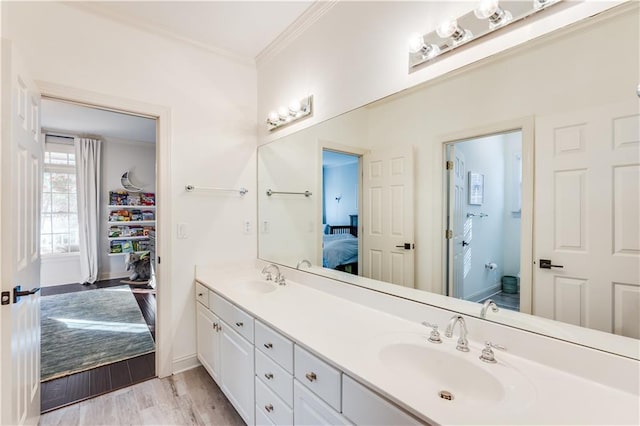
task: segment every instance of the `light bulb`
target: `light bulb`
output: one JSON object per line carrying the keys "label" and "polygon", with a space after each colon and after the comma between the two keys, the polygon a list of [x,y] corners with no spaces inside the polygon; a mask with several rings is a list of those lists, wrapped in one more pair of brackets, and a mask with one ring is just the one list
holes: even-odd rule
{"label": "light bulb", "polygon": [[498,11],[499,7],[499,0],[482,0],[479,5],[474,11],[475,16],[479,19],[487,19],[493,15]]}
{"label": "light bulb", "polygon": [[294,100],[290,102],[289,107],[289,111],[294,115],[301,111],[301,104],[299,100]]}
{"label": "light bulb", "polygon": [[418,33],[412,33],[409,39],[408,45],[409,43],[409,49],[410,53],[417,53],[421,51],[424,47],[425,46],[424,39],[423,35],[422,35]]}
{"label": "light bulb", "polygon": [[279,119],[284,120],[289,116],[289,112],[287,108],[283,107],[280,107],[278,110]]}
{"label": "light bulb", "polygon": [[456,31],[459,28],[457,24],[457,20],[451,19],[441,23],[437,28],[436,31],[439,37],[444,38],[448,38],[452,36]]}
{"label": "light bulb", "polygon": [[271,111],[268,116],[268,121],[272,123],[276,123],[279,119],[279,114],[275,111]]}

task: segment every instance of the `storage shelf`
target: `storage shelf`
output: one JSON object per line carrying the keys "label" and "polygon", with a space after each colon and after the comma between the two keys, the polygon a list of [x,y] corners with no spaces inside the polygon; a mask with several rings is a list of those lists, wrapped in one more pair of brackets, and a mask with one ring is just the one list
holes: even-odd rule
{"label": "storage shelf", "polygon": [[[126,254],[127,253],[108,253],[108,256],[118,256]],[[149,252],[148,250],[146,251],[137,251],[133,253],[140,254]]]}
{"label": "storage shelf", "polygon": [[107,207],[110,209],[141,209],[139,210],[148,209],[154,209],[157,207],[154,205],[108,205]]}
{"label": "storage shelf", "polygon": [[110,225],[120,226],[133,225],[151,225],[155,224],[155,220],[139,220],[137,221],[108,221],[106,222]]}
{"label": "storage shelf", "polygon": [[120,240],[140,240],[147,239],[150,237],[148,236],[123,236],[121,237],[109,237],[108,239],[109,241]]}

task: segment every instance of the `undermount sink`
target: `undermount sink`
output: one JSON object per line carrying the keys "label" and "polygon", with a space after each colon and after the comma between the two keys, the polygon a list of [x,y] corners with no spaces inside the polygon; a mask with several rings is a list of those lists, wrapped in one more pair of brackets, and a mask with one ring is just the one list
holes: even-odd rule
{"label": "undermount sink", "polygon": [[265,281],[255,280],[251,280],[247,281],[243,281],[238,284],[238,287],[242,290],[249,293],[269,293],[274,291],[278,288],[276,285]]}
{"label": "undermount sink", "polygon": [[[516,409],[530,405],[535,398],[535,391],[529,380],[513,367],[500,361],[496,364],[483,363],[479,358],[481,348],[472,348],[470,352],[462,352],[455,350],[455,341],[446,340],[440,345],[429,343],[424,337],[419,340],[388,342],[379,347],[379,359],[395,377],[412,388],[417,390],[426,398],[433,398],[453,407],[468,405],[487,407],[498,404],[509,405],[510,409]],[[500,360],[500,352],[496,351],[496,358]]]}

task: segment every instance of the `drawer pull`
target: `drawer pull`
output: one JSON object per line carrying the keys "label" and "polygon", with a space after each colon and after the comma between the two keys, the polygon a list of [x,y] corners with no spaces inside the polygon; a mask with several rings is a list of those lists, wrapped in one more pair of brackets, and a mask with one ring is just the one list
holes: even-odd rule
{"label": "drawer pull", "polygon": [[218,323],[212,323],[212,328],[217,331],[218,331]]}
{"label": "drawer pull", "polygon": [[274,375],[271,373],[267,373],[264,375],[266,379],[270,380],[273,379]]}
{"label": "drawer pull", "polygon": [[203,293],[198,293],[198,297],[202,297],[203,295]]}
{"label": "drawer pull", "polygon": [[305,374],[307,375],[304,376],[311,382],[315,381],[317,378],[316,374],[313,372]]}
{"label": "drawer pull", "polygon": [[273,405],[269,404],[267,405],[265,405],[265,410],[268,412],[272,412],[274,409]]}
{"label": "drawer pull", "polygon": [[236,324],[235,322],[236,326],[241,327],[243,326],[243,322],[236,322]]}
{"label": "drawer pull", "polygon": [[263,346],[268,349],[271,349],[273,346],[273,344],[271,343],[265,343]]}

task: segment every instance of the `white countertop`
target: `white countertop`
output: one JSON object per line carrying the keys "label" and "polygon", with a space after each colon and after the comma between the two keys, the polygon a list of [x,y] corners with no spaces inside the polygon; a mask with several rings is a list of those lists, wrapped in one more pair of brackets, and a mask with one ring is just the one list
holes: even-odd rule
{"label": "white countertop", "polygon": [[[417,380],[423,372],[418,371],[412,376],[408,366],[390,365],[381,358],[380,351],[387,344],[401,342],[429,346],[426,342],[429,332],[424,326],[288,280],[287,285],[265,294],[245,291],[239,285],[242,281],[263,279],[257,270],[250,268],[221,268],[197,267],[195,279],[254,316],[326,360],[350,376],[365,384],[416,416],[430,423],[449,424],[640,424],[640,396],[613,388],[504,352],[496,351],[497,364],[486,364],[477,359],[481,350],[478,342],[470,341],[471,352],[450,351],[450,357],[463,357],[507,385],[505,394],[498,400],[465,397],[465,392],[474,388],[473,383],[466,384],[463,377],[457,376],[454,381],[460,383],[457,400],[447,401],[437,398],[437,391],[428,380]],[[445,344],[455,347],[455,340],[446,339]]]}

